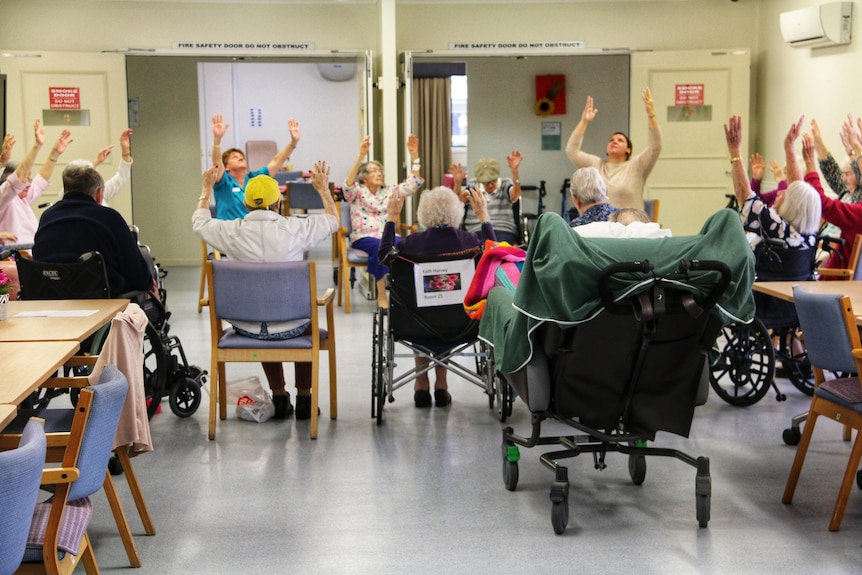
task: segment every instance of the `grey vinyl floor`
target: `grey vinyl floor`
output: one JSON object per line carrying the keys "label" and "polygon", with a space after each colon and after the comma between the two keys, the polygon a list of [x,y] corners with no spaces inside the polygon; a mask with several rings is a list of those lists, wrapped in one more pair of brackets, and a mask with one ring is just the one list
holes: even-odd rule
{"label": "grey vinyl floor", "polygon": [[[782,444],[781,433],[793,415],[806,410],[810,399],[780,379],[788,400],[779,404],[772,394],[748,409],[732,407],[714,395],[696,413],[690,439],[660,434],[655,443],[711,458],[711,519],[707,528],[698,528],[695,512],[695,469],[673,459],[649,458],[646,482],[636,487],[629,479],[626,456],[609,454],[607,470],[597,471],[588,453],[569,461],[570,517],[565,535],[553,534],[549,493],[553,474],[538,462],[543,447],[521,450],[519,487],[512,493],[504,488],[501,470],[501,425],[480,388],[461,380],[451,379],[452,407],[416,410],[409,387],[399,390],[380,427],[370,417],[371,341],[373,306],[354,289],[352,314],[336,311],[338,359],[338,420],[329,420],[326,367],[322,372],[319,439],[309,440],[308,421],[270,421],[260,424],[230,418],[219,422],[216,441],[207,440],[207,393],[196,415],[182,420],[165,408],[151,421],[155,450],[134,460],[158,534],[146,537],[122,476],[116,478],[143,562],[138,573],[337,573],[341,574],[460,573],[858,573],[862,559],[862,494],[854,488],[841,531],[830,534],[827,526],[850,448],[833,422],[820,422],[792,506],[780,501],[795,449]],[[166,278],[172,330],[181,340],[191,363],[207,368],[209,363],[208,312],[196,313],[199,267],[175,267]],[[99,497],[90,531],[98,562],[106,574],[130,569],[106,501]],[[508,424],[523,434],[529,431],[530,415],[524,404],[518,403]],[[332,269],[324,252],[317,263],[320,291],[332,285]],[[230,364],[227,379],[263,374],[258,365]]]}

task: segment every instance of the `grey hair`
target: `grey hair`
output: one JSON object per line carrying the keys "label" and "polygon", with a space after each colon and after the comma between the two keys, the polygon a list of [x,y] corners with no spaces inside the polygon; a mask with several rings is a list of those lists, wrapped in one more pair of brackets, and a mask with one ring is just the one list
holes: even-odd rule
{"label": "grey hair", "polygon": [[607,200],[607,190],[606,185],[599,171],[593,166],[578,169],[573,173],[570,184],[570,191],[573,201],[576,200],[582,204],[591,204]]}
{"label": "grey hair", "polygon": [[452,190],[444,186],[439,186],[422,193],[417,210],[417,218],[420,226],[425,229],[441,225],[447,225],[454,228],[459,226],[464,213],[463,204]]}
{"label": "grey hair", "polygon": [[809,183],[799,180],[795,180],[789,184],[784,193],[784,200],[777,213],[800,233],[807,235],[817,233],[820,225],[822,211],[820,198],[818,193]]}
{"label": "grey hair", "polygon": [[0,177],[0,184],[6,181],[6,180],[11,173],[15,172],[20,164],[17,160],[11,160],[6,163],[4,168]]}
{"label": "grey hair", "polygon": [[371,165],[375,165],[381,170],[381,174],[385,174],[382,164],[380,162],[373,160],[362,163],[359,167],[357,173],[356,179],[358,183],[364,185],[367,179],[368,173],[368,169]]}
{"label": "grey hair", "polygon": [[88,160],[84,159],[78,159],[70,161],[67,165],[65,169],[83,168],[87,167],[92,168],[94,167],[92,162]]}

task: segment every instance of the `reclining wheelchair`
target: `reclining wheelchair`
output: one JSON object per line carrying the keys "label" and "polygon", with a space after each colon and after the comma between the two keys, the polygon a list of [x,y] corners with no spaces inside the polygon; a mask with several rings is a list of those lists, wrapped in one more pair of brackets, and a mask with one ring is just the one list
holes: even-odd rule
{"label": "reclining wheelchair", "polygon": [[[456,256],[440,257],[414,256],[394,250],[389,259],[390,273],[386,279],[390,298],[390,308],[378,308],[374,316],[372,342],[372,395],[371,416],[381,425],[386,402],[394,402],[394,391],[438,367],[442,367],[483,389],[488,398],[489,407],[493,409],[496,401],[502,418],[511,411],[511,398],[503,396],[496,380],[493,356],[489,344],[478,339],[479,322],[468,317],[463,308],[463,295],[469,285],[480,248]],[[397,376],[398,358],[421,358],[427,360],[422,367],[413,365],[404,373]],[[475,364],[469,367],[459,362],[458,358],[471,358]],[[452,273],[456,268],[449,265],[457,262],[465,273]],[[397,352],[396,344],[406,348],[407,352]]]}
{"label": "reclining wheelchair", "polygon": [[[171,409],[178,417],[187,417],[195,413],[202,399],[201,387],[206,381],[207,372],[196,366],[189,365],[179,338],[170,334],[169,314],[164,305],[164,298],[160,299],[147,292],[132,292],[115,297],[127,298],[138,304],[149,318],[144,337],[144,383],[150,419],[156,412],[164,395],[168,396]],[[19,298],[32,300],[45,299],[100,299],[114,297],[110,292],[103,256],[98,252],[90,252],[82,255],[75,263],[49,263],[29,259],[16,252],[11,252],[17,267],[20,286]],[[98,354],[106,339],[110,323],[81,344],[81,353],[88,355]],[[62,389],[40,389],[29,398],[30,408],[44,408],[53,398],[67,391]],[[159,293],[164,294],[164,274],[152,258],[146,245],[140,247],[156,278]],[[78,375],[87,375],[89,367],[80,367]],[[72,401],[76,403],[78,390],[71,389]]]}

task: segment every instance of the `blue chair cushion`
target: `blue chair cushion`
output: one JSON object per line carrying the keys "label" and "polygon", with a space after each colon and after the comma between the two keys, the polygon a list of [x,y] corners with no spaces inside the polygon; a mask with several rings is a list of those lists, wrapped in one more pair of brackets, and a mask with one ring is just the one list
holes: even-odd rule
{"label": "blue chair cushion", "polygon": [[[62,519],[58,540],[58,550],[77,555],[83,537],[91,520],[93,512],[93,506],[88,496],[67,503]],[[24,557],[23,562],[43,562],[43,548],[45,532],[47,526],[53,500],[50,499],[36,505],[27,540],[27,546]]]}
{"label": "blue chair cushion", "polygon": [[[237,334],[233,328],[227,328],[218,343],[218,348],[230,348],[251,349],[260,348],[283,349],[307,349],[312,347],[311,336],[307,335],[299,336],[291,339],[281,340],[262,340]],[[328,338],[327,330],[319,328],[320,340],[323,341]]]}
{"label": "blue chair cushion", "polygon": [[367,253],[361,250],[354,248],[348,247],[347,252],[347,256],[348,262],[356,264],[366,264],[369,257]]}
{"label": "blue chair cushion", "polygon": [[862,413],[862,387],[859,379],[855,377],[843,378],[826,381],[815,389],[815,395],[823,398],[858,412]]}

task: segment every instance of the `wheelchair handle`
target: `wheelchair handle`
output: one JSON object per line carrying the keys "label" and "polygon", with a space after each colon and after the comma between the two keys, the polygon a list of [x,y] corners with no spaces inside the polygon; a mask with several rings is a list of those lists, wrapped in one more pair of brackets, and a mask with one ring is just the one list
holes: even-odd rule
{"label": "wheelchair handle", "polygon": [[682,260],[680,263],[681,270],[700,271],[715,271],[720,274],[720,278],[710,291],[701,306],[704,309],[709,309],[713,307],[729,285],[732,277],[731,272],[726,263],[716,260]]}
{"label": "wheelchair handle", "polygon": [[604,268],[600,274],[598,279],[600,296],[605,309],[612,310],[626,307],[621,306],[614,301],[613,295],[608,285],[608,280],[615,275],[625,273],[648,273],[653,270],[653,265],[647,260],[641,261],[623,262],[612,264]]}

